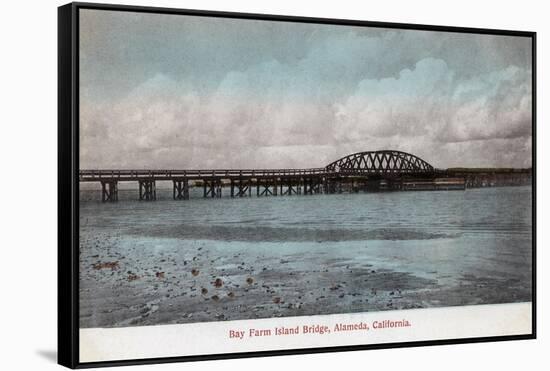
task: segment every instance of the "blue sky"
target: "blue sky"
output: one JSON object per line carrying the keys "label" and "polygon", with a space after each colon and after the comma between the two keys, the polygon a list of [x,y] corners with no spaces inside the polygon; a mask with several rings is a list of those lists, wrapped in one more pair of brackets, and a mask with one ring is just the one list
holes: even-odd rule
{"label": "blue sky", "polygon": [[80,10],[81,168],[226,168],[319,167],[347,154],[365,150],[394,149],[413,152],[437,167],[474,166],[531,167],[531,43],[529,38],[373,28],[91,10]]}

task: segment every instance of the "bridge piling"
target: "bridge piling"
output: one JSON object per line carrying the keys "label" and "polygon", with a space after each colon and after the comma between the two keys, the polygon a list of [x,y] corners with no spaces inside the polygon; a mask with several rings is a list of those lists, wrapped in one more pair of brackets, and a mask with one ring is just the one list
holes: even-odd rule
{"label": "bridge piling", "polygon": [[321,185],[322,181],[318,178],[310,177],[304,179],[304,194],[307,195],[317,194],[321,192]]}
{"label": "bridge piling", "polygon": [[[260,181],[257,182],[257,196],[270,196],[277,195],[277,188],[276,183],[274,186],[271,179],[267,179],[266,180]],[[273,189],[270,188],[273,187]]]}
{"label": "bridge piling", "polygon": [[179,180],[173,180],[173,199],[176,200],[189,200],[189,183],[187,179],[181,180],[177,179]]}
{"label": "bridge piling", "polygon": [[221,198],[222,196],[222,184],[220,179],[215,179],[213,180],[204,180],[203,183],[203,197],[206,198],[210,197],[213,198]]}
{"label": "bridge piling", "polygon": [[117,202],[118,200],[118,182],[116,181],[111,180],[107,181],[101,181],[102,191],[102,202]]}
{"label": "bridge piling", "polygon": [[297,186],[292,178],[289,178],[287,181],[287,189],[284,195],[287,195],[298,194],[296,186]]}
{"label": "bridge piling", "polygon": [[[250,196],[251,194],[251,182],[250,180],[240,179],[231,179],[231,197],[243,197]],[[235,193],[235,188],[237,192]]]}
{"label": "bridge piling", "polygon": [[324,194],[332,194],[336,193],[336,182],[332,181],[332,180],[327,178],[323,178],[323,180],[322,189]]}
{"label": "bridge piling", "polygon": [[139,195],[140,201],[152,201],[156,200],[156,182],[153,180],[139,180]]}

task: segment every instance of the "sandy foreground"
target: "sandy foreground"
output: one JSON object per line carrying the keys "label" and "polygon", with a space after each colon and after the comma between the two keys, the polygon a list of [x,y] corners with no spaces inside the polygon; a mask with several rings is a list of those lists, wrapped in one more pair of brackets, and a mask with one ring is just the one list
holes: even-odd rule
{"label": "sandy foreground", "polygon": [[530,289],[522,279],[514,276],[506,277],[478,276],[465,272],[455,274],[435,269],[419,271],[403,265],[398,269],[371,252],[377,241],[350,241],[338,243],[310,242],[297,243],[265,242],[224,242],[175,238],[132,236],[114,233],[82,231],[80,245],[80,326],[84,328],[135,326],[279,317],[462,305],[530,301]]}

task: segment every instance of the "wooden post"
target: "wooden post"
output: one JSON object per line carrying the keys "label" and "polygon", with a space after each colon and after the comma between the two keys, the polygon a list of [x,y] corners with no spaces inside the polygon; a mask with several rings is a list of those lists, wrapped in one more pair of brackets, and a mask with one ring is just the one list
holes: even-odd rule
{"label": "wooden post", "polygon": [[151,201],[156,200],[156,187],[155,180],[151,179],[152,180],[146,179],[144,180],[139,180],[139,194],[140,200]]}
{"label": "wooden post", "polygon": [[239,182],[237,195],[240,197],[246,197],[248,192],[249,197],[250,195],[250,189],[251,185],[250,184],[250,180],[246,180],[240,179]]}
{"label": "wooden post", "polygon": [[189,200],[190,196],[189,195],[189,182],[186,178],[183,182],[183,195],[185,200]]}
{"label": "wooden post", "polygon": [[189,198],[189,186],[188,181],[187,179],[181,180],[177,179],[179,180],[173,180],[173,199],[176,200],[188,200]]}
{"label": "wooden post", "polygon": [[111,180],[107,181],[101,181],[102,191],[102,202],[117,202],[118,200],[118,182],[115,180]]}
{"label": "wooden post", "polygon": [[107,200],[108,195],[107,197],[106,183],[105,182],[101,182],[102,190],[102,202],[106,202]]}

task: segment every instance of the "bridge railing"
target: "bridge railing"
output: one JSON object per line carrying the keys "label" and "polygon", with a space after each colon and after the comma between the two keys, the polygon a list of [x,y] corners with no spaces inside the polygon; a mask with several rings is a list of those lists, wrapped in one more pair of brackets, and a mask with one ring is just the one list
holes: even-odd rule
{"label": "bridge railing", "polygon": [[312,168],[308,169],[236,169],[188,170],[170,170],[166,169],[152,170],[79,170],[79,179],[82,181],[96,181],[104,179],[123,180],[131,180],[144,178],[148,178],[158,180],[169,180],[177,178],[199,178],[216,177],[220,178],[253,177],[274,177],[289,176],[312,175],[323,175],[328,171],[324,168]]}

